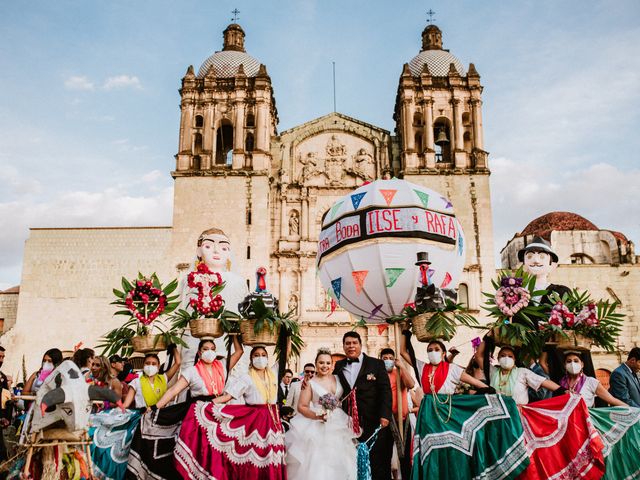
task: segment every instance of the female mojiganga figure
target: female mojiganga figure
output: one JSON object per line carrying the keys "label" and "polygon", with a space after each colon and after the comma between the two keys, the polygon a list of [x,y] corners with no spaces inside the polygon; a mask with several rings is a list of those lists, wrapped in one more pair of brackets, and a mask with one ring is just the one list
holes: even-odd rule
{"label": "female mojiganga figure", "polygon": [[[231,260],[232,254],[230,241],[226,234],[221,229],[211,228],[202,232],[197,241],[196,261],[190,270],[194,270],[199,263],[205,263],[212,272],[220,274],[225,285],[221,293],[225,309],[233,312],[238,313],[238,304],[244,299],[248,292],[246,283],[241,276],[230,271],[232,264]],[[199,339],[192,337],[188,329],[183,338],[189,347],[183,348],[181,365],[183,369],[193,365],[198,345]],[[182,280],[180,308],[191,312],[192,308],[189,304],[190,298],[197,298],[197,289],[188,287],[185,276]],[[225,351],[223,339],[219,338],[215,342],[217,351],[223,356]]]}

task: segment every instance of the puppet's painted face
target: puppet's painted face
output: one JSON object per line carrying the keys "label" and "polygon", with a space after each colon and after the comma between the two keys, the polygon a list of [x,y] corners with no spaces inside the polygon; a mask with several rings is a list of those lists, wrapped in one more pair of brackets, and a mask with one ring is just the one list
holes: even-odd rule
{"label": "puppet's painted face", "polygon": [[551,273],[555,266],[549,253],[542,251],[531,250],[533,251],[527,251],[524,256],[524,270],[531,275],[538,276]]}
{"label": "puppet's painted face", "polygon": [[217,234],[210,234],[203,239],[199,248],[198,246],[197,254],[213,272],[228,271],[228,264],[230,263],[231,251],[229,239],[225,235]]}

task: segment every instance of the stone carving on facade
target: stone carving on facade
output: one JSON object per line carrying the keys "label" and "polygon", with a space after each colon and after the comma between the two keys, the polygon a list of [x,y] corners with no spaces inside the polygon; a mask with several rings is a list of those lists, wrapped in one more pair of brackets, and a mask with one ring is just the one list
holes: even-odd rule
{"label": "stone carving on facade", "polygon": [[360,148],[357,153],[353,158],[353,170],[354,174],[366,180],[373,180],[375,177],[375,164],[372,155],[364,148]]}
{"label": "stone carving on facade", "polygon": [[298,299],[297,295],[293,294],[292,294],[289,299],[288,306],[288,311],[295,315],[298,313]]}
{"label": "stone carving on facade", "polygon": [[289,235],[292,236],[298,236],[300,232],[299,227],[299,215],[297,210],[293,210],[290,215],[289,220]]}
{"label": "stone carving on facade", "polygon": [[306,181],[320,173],[321,173],[321,168],[319,168],[318,163],[316,152],[310,152],[303,156],[301,155],[298,156],[298,161],[303,165],[300,179],[303,184]]}
{"label": "stone carving on facade", "polygon": [[325,166],[324,173],[328,176],[331,185],[336,185],[341,184],[345,173],[346,150],[346,146],[339,141],[336,135],[332,135],[326,146],[326,152],[328,156],[325,160]]}

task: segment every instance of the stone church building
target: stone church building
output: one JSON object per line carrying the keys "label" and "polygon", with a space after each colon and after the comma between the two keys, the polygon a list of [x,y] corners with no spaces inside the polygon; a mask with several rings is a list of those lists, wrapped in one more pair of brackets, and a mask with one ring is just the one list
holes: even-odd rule
{"label": "stone church building", "polygon": [[[259,265],[269,268],[268,287],[280,300],[282,310],[295,309],[308,345],[300,361],[309,361],[321,345],[340,352],[342,333],[353,326],[353,319],[342,309],[331,314],[330,301],[316,274],[315,261],[321,218],[335,201],[366,181],[395,176],[434,189],[450,198],[467,237],[466,264],[460,287],[460,299],[473,314],[481,314],[482,291],[488,291],[495,269],[488,157],[483,141],[482,90],[479,74],[472,63],[466,67],[443,46],[442,33],[435,24],[425,27],[416,57],[395,67],[400,73],[394,110],[395,132],[335,112],[279,133],[276,97],[267,66],[247,53],[244,30],[237,24],[230,24],[223,33],[223,49],[210,55],[197,71],[190,65],[181,83],[180,125],[174,177],[173,225],[156,227],[32,228],[25,247],[22,279],[19,289],[0,293],[0,317],[4,318],[2,343],[11,353],[6,362],[15,370],[23,352],[31,363],[37,362],[39,353],[54,345],[67,350],[80,341],[93,346],[102,333],[118,325],[121,319],[113,318],[112,288],[119,284],[120,277],[155,272],[165,281],[184,275],[195,254],[197,236],[210,226],[223,229],[231,240],[234,259],[231,269],[246,278],[251,289],[255,288],[254,272]],[[361,329],[367,353],[374,355],[390,342],[390,333],[374,326]],[[509,262],[511,253],[503,253],[503,261]]]}

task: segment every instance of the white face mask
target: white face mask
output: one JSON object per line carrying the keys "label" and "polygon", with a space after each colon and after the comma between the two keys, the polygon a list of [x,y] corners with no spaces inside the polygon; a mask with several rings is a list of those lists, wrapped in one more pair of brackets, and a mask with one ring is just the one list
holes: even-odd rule
{"label": "white face mask", "polygon": [[392,371],[395,363],[394,360],[388,359],[384,360],[383,360],[385,367],[388,372]]}
{"label": "white face mask", "polygon": [[143,370],[145,375],[149,377],[151,377],[157,374],[158,372],[158,367],[154,365],[144,365]]}
{"label": "white face mask", "polygon": [[216,352],[213,350],[206,350],[201,353],[200,357],[203,361],[207,363],[211,363],[215,360],[216,356]]}
{"label": "white face mask", "polygon": [[49,362],[43,362],[42,365],[42,371],[47,372],[53,371],[54,367],[53,363]]}
{"label": "white face mask", "polygon": [[266,357],[255,357],[252,359],[252,363],[253,367],[259,370],[266,368],[268,364],[268,358]]}
{"label": "white face mask", "polygon": [[502,369],[509,370],[513,368],[515,363],[514,359],[510,357],[504,356],[499,359],[499,364]]}
{"label": "white face mask", "polygon": [[427,353],[429,361],[430,364],[434,365],[438,365],[442,360],[442,352],[438,351],[431,351]]}
{"label": "white face mask", "polygon": [[581,365],[577,362],[568,362],[570,363],[566,363],[566,369],[569,374],[571,374],[576,375],[580,373],[582,369]]}

